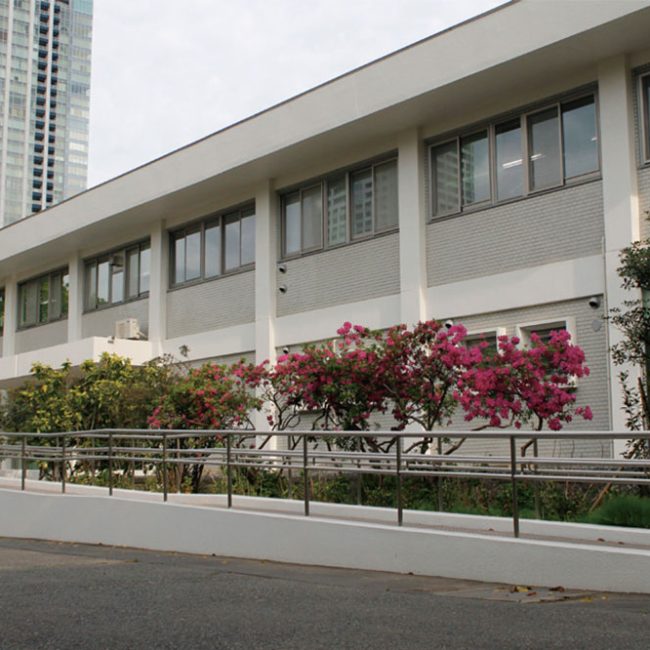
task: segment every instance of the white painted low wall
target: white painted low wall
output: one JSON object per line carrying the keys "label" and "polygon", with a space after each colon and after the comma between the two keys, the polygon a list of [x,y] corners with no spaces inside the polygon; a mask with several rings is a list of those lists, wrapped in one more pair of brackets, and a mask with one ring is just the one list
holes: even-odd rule
{"label": "white painted low wall", "polygon": [[44,494],[0,488],[0,536],[123,546],[151,549],[329,566],[531,585],[625,592],[650,593],[650,551],[594,545],[506,538],[480,534],[428,530],[407,525],[401,528],[391,524],[337,520],[318,514],[308,518],[298,515],[225,509],[160,501],[160,495],[132,498],[101,496],[94,490],[85,494]]}

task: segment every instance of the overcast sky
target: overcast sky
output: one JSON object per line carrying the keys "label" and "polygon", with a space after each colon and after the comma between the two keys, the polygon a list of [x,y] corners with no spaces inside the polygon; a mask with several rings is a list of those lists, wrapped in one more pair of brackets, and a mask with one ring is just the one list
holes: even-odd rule
{"label": "overcast sky", "polygon": [[89,186],[95,185],[347,71],[503,3],[503,0],[95,0],[91,97]]}

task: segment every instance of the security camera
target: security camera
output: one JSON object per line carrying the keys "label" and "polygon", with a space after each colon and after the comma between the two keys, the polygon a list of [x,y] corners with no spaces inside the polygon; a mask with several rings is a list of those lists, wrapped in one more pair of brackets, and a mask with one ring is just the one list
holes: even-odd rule
{"label": "security camera", "polygon": [[449,319],[444,322],[444,326],[448,329],[449,329],[454,325],[454,321],[451,319]]}
{"label": "security camera", "polygon": [[282,294],[286,294],[287,290],[288,290],[287,286],[283,284],[278,287],[278,291]]}
{"label": "security camera", "polygon": [[600,297],[596,296],[592,296],[591,298],[590,296],[588,303],[591,308],[596,309],[600,307],[601,303]]}
{"label": "security camera", "polygon": [[280,264],[279,264],[277,268],[279,272],[283,274],[287,273],[287,268],[286,264],[282,263]]}
{"label": "security camera", "polygon": [[282,348],[282,352],[285,354],[289,354],[290,350],[291,349],[287,346],[285,346]]}

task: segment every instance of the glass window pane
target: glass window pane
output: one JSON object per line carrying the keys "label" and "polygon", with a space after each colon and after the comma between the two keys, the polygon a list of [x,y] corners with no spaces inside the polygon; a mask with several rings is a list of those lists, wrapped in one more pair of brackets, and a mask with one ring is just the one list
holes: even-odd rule
{"label": "glass window pane", "polygon": [[62,295],[62,277],[60,274],[56,274],[51,277],[50,308],[49,320],[56,320],[62,316],[62,305],[61,301]]}
{"label": "glass window pane", "polygon": [[470,136],[461,139],[461,158],[462,192],[463,205],[469,205],[490,199],[489,149],[487,131]]}
{"label": "glass window pane", "polygon": [[0,289],[0,336],[2,336],[4,331],[4,307],[5,309],[4,291]]}
{"label": "glass window pane", "polygon": [[241,266],[254,263],[255,259],[255,215],[251,210],[243,214],[241,221]]}
{"label": "glass window pane", "polygon": [[148,292],[150,288],[150,279],[151,255],[150,246],[146,245],[140,249],[140,255],[139,290],[139,295]]}
{"label": "glass window pane", "polygon": [[225,226],[225,270],[227,271],[239,267],[240,263],[240,220],[238,214],[224,216]]}
{"label": "glass window pane", "polygon": [[347,236],[347,203],[346,176],[327,181],[327,205],[328,227],[328,244],[333,245],[346,242]]}
{"label": "glass window pane", "polygon": [[374,192],[375,200],[376,230],[381,230],[397,226],[398,222],[398,196],[397,173],[397,161],[394,160],[375,167]]}
{"label": "glass window pane", "polygon": [[205,228],[205,277],[213,277],[221,274],[221,224],[218,222]]}
{"label": "glass window pane", "polygon": [[650,75],[643,77],[642,84],[643,120],[645,133],[645,158],[646,160],[650,159]]}
{"label": "glass window pane", "polygon": [[524,190],[523,157],[522,151],[521,130],[520,120],[517,119],[495,127],[496,165],[497,199],[502,200],[508,199],[522,195]]}
{"label": "glass window pane", "polygon": [[127,254],[127,287],[126,294],[128,298],[134,298],[138,296],[139,292],[139,249],[135,248],[128,251]]}
{"label": "glass window pane", "polygon": [[322,222],[323,216],[322,193],[322,186],[320,185],[307,189],[302,192],[302,224],[303,236],[302,247],[304,251],[322,246]]}
{"label": "glass window pane", "polygon": [[45,323],[48,321],[49,313],[49,278],[43,278],[38,281],[38,323]]}
{"label": "glass window pane", "polygon": [[459,202],[459,166],[457,142],[453,141],[431,149],[431,170],[433,194],[433,215],[437,216],[456,212],[460,209]]}
{"label": "glass window pane", "polygon": [[301,251],[301,228],[300,205],[300,196],[298,192],[287,196],[284,199],[284,251],[287,256]]}
{"label": "glass window pane", "polygon": [[185,281],[185,237],[181,235],[175,238],[174,245],[174,283],[181,283]]}
{"label": "glass window pane", "polygon": [[593,97],[586,97],[562,106],[562,121],[564,152],[564,178],[570,178],[597,171],[598,167],[598,144],[596,126],[595,104]]}
{"label": "glass window pane", "polygon": [[350,174],[351,202],[351,206],[352,216],[351,223],[352,237],[356,237],[373,232],[373,205],[372,207],[373,196],[372,169],[362,171]]}
{"label": "glass window pane", "polygon": [[528,117],[528,134],[530,165],[530,175],[531,189],[536,190],[557,185],[561,183],[560,154],[559,121],[557,108],[553,107]]}
{"label": "glass window pane", "polygon": [[97,277],[97,266],[95,262],[87,264],[85,270],[85,305],[86,309],[95,309],[97,306],[97,293],[96,289]]}
{"label": "glass window pane", "polygon": [[201,234],[200,229],[194,232],[186,234],[185,239],[186,248],[185,249],[185,280],[191,280],[199,278],[201,274]]}
{"label": "glass window pane", "polygon": [[38,285],[37,281],[33,281],[21,286],[20,293],[20,303],[21,307],[20,312],[20,326],[35,324],[37,321]]}
{"label": "glass window pane", "polygon": [[124,265],[124,256],[122,253],[113,255],[111,266],[111,303],[118,303],[124,301],[124,274],[125,270]]}
{"label": "glass window pane", "polygon": [[67,272],[62,275],[61,298],[61,316],[64,317],[68,315],[69,294],[70,278],[69,274]]}
{"label": "glass window pane", "polygon": [[99,306],[107,304],[109,300],[109,277],[110,265],[108,260],[98,263],[97,272],[97,305]]}

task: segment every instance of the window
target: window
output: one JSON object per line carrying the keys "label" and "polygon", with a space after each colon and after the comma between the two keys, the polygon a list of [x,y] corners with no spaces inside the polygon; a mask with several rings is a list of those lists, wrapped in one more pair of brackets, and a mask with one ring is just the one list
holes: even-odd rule
{"label": "window", "polygon": [[107,253],[85,262],[85,276],[84,280],[85,310],[94,310],[129,300],[133,300],[148,294],[150,282],[150,243],[146,241]]}
{"label": "window", "polygon": [[576,329],[575,324],[575,319],[571,317],[518,325],[516,329],[522,345],[530,347],[532,342],[531,338],[532,334],[536,334],[545,345],[549,342],[552,332],[557,331],[568,331],[571,336],[571,342],[575,345],[575,333]]}
{"label": "window", "polygon": [[68,309],[68,300],[69,278],[67,270],[60,270],[39,277],[23,283],[19,285],[19,313],[18,326],[22,328],[49,323],[67,317]]}
{"label": "window", "polygon": [[642,117],[641,122],[643,134],[642,157],[645,162],[650,161],[650,74],[646,74],[640,78],[640,88],[641,100],[640,104],[642,108]]}
{"label": "window", "polygon": [[464,210],[518,198],[534,192],[560,186],[597,172],[599,168],[599,156],[595,98],[593,94],[573,100],[558,102],[544,108],[502,121],[495,121],[484,128],[432,146],[429,152],[432,217],[457,213]]}
{"label": "window", "polygon": [[171,251],[172,255],[171,274],[171,281],[174,286],[202,279],[210,279],[243,268],[249,267],[255,262],[255,213],[252,206],[228,212],[174,232],[171,236]]}
{"label": "window", "polygon": [[488,343],[483,349],[485,355],[494,355],[498,350],[498,337],[506,334],[505,328],[499,328],[477,331],[472,331],[468,333],[464,340],[464,345],[468,347],[473,347],[481,344],[482,343]]}
{"label": "window", "polygon": [[4,328],[5,306],[5,294],[4,289],[0,289],[0,336],[3,336]]}
{"label": "window", "polygon": [[372,164],[349,172],[336,174],[282,195],[282,253],[285,257],[335,246],[354,240],[369,237],[376,233],[393,229],[398,226],[397,160],[393,159]]}

